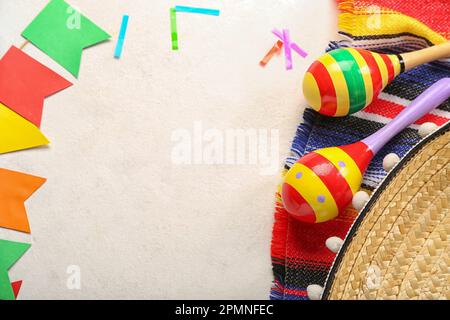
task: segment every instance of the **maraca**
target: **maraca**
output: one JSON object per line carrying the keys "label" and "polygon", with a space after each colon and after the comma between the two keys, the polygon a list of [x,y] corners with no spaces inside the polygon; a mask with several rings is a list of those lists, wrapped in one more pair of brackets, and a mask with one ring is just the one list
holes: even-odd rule
{"label": "maraca", "polygon": [[450,78],[444,78],[434,84],[420,95],[393,120],[377,132],[359,142],[338,147],[326,148],[314,151],[300,158],[290,169],[287,173],[282,188],[282,199],[285,208],[293,217],[305,222],[316,223],[327,221],[334,218],[351,203],[353,195],[359,190],[362,181],[362,177],[371,160],[380,149],[392,138],[409,125],[413,123],[446,100],[450,95]]}
{"label": "maraca", "polygon": [[397,55],[380,54],[362,49],[346,48],[337,49],[325,54],[312,64],[304,76],[303,85],[303,93],[309,105],[323,115],[339,117],[354,113],[369,105],[394,78],[401,73],[422,64],[443,58],[450,57],[450,41],[442,44],[416,51]]}

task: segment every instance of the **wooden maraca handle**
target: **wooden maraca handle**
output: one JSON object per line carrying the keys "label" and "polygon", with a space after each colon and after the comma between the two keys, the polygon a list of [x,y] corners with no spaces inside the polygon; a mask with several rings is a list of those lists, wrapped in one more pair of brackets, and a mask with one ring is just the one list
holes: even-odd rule
{"label": "wooden maraca handle", "polygon": [[444,43],[420,50],[412,52],[406,53],[400,55],[404,62],[405,72],[419,65],[433,61],[450,57],[450,41]]}

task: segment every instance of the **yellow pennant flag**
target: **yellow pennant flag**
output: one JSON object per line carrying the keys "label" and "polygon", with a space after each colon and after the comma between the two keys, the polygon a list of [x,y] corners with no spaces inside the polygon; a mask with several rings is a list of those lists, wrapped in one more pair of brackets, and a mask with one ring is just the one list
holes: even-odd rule
{"label": "yellow pennant flag", "polygon": [[36,126],[19,115],[1,103],[0,104],[0,154],[26,149],[32,148],[48,144],[49,142],[47,139]]}

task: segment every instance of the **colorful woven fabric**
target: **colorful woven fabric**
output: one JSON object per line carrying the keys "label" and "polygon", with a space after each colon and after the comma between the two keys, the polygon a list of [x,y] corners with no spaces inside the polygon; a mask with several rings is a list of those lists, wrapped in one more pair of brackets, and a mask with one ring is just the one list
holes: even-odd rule
{"label": "colorful woven fabric", "polygon": [[[338,0],[340,10],[339,25],[340,32],[348,39],[330,43],[328,50],[344,47],[359,47],[382,53],[399,53],[409,51],[444,42],[450,35],[448,20],[450,5],[449,1],[435,0],[418,1],[412,0],[397,1],[393,0],[343,1]],[[313,284],[323,285],[336,255],[325,247],[326,239],[333,236],[344,238],[357,215],[356,211],[350,208],[336,219],[324,223],[309,225],[291,219],[283,207],[279,192],[277,192],[272,244],[271,250],[274,279],[271,295],[271,299],[300,300],[307,299],[306,286]],[[442,78],[450,76],[450,67],[446,61],[420,66],[400,75],[382,91],[378,99],[362,111],[343,118],[325,117],[308,108],[304,113],[292,143],[291,154],[286,160],[285,169],[289,169],[303,154],[321,148],[351,143],[361,140],[379,129],[433,83]],[[389,153],[396,153],[401,157],[420,141],[417,131],[419,125],[424,122],[433,122],[440,125],[450,121],[450,100],[402,132],[381,150],[371,163],[363,179],[363,188],[369,193],[377,187],[386,174],[382,166],[383,158]]]}

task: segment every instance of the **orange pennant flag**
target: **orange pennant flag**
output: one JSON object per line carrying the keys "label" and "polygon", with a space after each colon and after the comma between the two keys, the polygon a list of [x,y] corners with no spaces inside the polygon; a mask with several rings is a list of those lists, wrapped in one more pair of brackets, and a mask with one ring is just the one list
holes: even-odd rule
{"label": "orange pennant flag", "polygon": [[24,202],[38,189],[45,183],[46,179],[0,168],[0,227],[28,233],[30,233],[30,228],[25,208]]}

